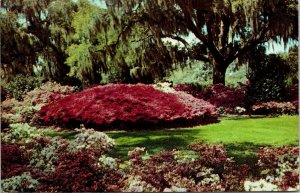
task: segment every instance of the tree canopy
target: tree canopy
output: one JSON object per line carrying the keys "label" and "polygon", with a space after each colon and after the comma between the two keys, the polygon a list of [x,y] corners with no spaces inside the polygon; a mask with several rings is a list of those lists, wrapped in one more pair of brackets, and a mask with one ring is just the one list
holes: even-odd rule
{"label": "tree canopy", "polygon": [[230,0],[153,0],[106,0],[107,7],[116,7],[124,11],[126,15],[130,15],[134,18],[139,18],[139,22],[150,26],[158,38],[169,37],[182,42],[185,46],[187,43],[183,37],[192,32],[200,42],[198,53],[198,58],[209,61],[213,66],[214,70],[213,83],[224,83],[226,69],[234,60],[243,56],[258,45],[272,40],[277,41],[282,38],[285,44],[291,39],[297,39],[298,35],[298,12],[296,0],[258,0],[252,1]]}
{"label": "tree canopy", "polygon": [[[276,41],[282,41],[286,44],[291,40],[298,40],[298,12],[296,0],[256,0],[252,1],[232,0],[103,0],[96,1],[82,0],[75,1],[70,0],[1,0],[0,22],[2,42],[1,46],[2,70],[7,79],[13,78],[14,74],[33,74],[34,69],[39,69],[44,77],[61,82],[68,76],[78,79],[87,85],[98,83],[105,78],[107,82],[139,82],[150,83],[165,76],[167,71],[172,69],[190,59],[202,60],[207,62],[213,66],[213,83],[224,83],[226,68],[237,59],[245,59],[249,52],[258,46],[271,40]],[[166,37],[183,43],[184,48],[180,48],[164,41]],[[191,44],[185,38],[191,34],[198,40],[197,44]],[[102,1],[102,7],[96,4]]]}

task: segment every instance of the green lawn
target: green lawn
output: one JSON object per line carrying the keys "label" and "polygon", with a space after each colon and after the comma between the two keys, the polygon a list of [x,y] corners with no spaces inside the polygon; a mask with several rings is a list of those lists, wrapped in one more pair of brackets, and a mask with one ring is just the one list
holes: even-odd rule
{"label": "green lawn", "polygon": [[260,146],[279,146],[288,145],[286,146],[298,145],[298,116],[280,116],[282,117],[266,118],[255,118],[223,119],[218,123],[202,126],[198,126],[190,128],[175,129],[171,129],[151,131],[121,132],[105,132],[115,140],[117,145],[114,150],[109,153],[111,155],[125,160],[128,152],[136,147],[146,147],[147,152],[150,154],[156,153],[163,150],[170,150],[174,149],[181,150],[187,150],[187,145],[197,141],[202,141],[206,143],[210,143],[217,144],[221,143],[225,144],[228,154],[243,160],[243,158],[253,157],[255,150]]}

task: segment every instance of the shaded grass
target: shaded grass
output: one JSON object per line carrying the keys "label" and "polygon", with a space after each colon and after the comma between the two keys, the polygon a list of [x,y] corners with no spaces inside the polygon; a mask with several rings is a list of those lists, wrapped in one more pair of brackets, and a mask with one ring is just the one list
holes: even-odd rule
{"label": "shaded grass", "polygon": [[150,131],[128,132],[105,132],[116,141],[116,148],[110,152],[110,156],[118,157],[123,160],[126,159],[128,151],[132,150],[136,147],[146,147],[147,152],[150,154],[158,153],[160,151],[176,149],[179,150],[188,150],[187,146],[192,143],[199,141],[212,144],[225,144],[229,156],[237,157],[237,160],[242,162],[246,159],[255,157],[256,148],[263,146],[293,146],[298,145],[298,116],[280,116],[282,117],[268,118],[253,118],[231,119],[223,119],[220,123],[188,128]]}

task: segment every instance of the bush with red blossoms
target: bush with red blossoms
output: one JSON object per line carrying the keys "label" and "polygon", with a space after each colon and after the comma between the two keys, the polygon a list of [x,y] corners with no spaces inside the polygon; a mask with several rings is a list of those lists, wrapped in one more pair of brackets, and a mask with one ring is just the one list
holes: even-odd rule
{"label": "bush with red blossoms", "polygon": [[296,107],[290,102],[279,102],[271,101],[269,102],[259,103],[252,106],[251,109],[252,113],[256,114],[265,115],[272,115],[291,114],[295,114],[297,111]]}
{"label": "bush with red blossoms", "polygon": [[246,97],[245,93],[242,89],[238,89],[227,87],[222,84],[215,84],[210,86],[201,93],[200,97],[218,107],[224,107],[229,109],[233,109],[238,106],[243,107],[246,105]]}
{"label": "bush with red blossoms", "polygon": [[42,183],[38,188],[42,191],[46,191],[57,192],[61,191],[68,192],[104,192],[118,191],[121,185],[122,173],[117,172],[117,170],[107,169],[101,165],[97,164],[98,161],[96,156],[92,152],[80,151],[75,152],[66,152],[65,154],[61,154],[58,159],[54,161],[55,168],[53,173],[51,173],[40,180]]}
{"label": "bush with red blossoms", "polygon": [[1,177],[2,179],[11,178],[11,177],[20,175],[25,172],[30,170],[27,166],[29,162],[29,158],[30,158],[26,153],[26,152],[21,149],[20,149],[19,145],[11,144],[1,143]]}
{"label": "bush with red blossoms", "polygon": [[203,122],[215,120],[214,106],[201,99],[197,99],[185,93],[165,93],[150,86],[141,84],[134,85],[122,84],[109,84],[107,85],[90,88],[78,93],[72,94],[48,105],[42,107],[38,113],[40,117],[45,123],[52,124],[73,124],[77,125],[82,123],[86,125],[95,126],[103,126],[127,128],[146,127],[163,125],[166,126],[172,126],[183,123]]}

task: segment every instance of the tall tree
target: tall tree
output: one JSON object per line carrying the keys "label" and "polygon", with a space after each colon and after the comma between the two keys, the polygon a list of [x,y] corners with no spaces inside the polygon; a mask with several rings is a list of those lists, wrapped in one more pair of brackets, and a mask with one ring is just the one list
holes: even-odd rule
{"label": "tall tree", "polygon": [[298,35],[298,12],[296,0],[255,0],[251,1],[235,0],[106,0],[106,5],[110,8],[118,8],[122,10],[125,15],[130,15],[135,20],[145,25],[150,26],[157,38],[163,38],[168,37],[180,41],[184,44],[187,44],[183,37],[191,33],[200,41],[199,52],[197,57],[210,62],[213,67],[213,83],[225,83],[225,73],[228,66],[235,60],[242,57],[260,44],[273,40],[277,41],[283,39],[285,44],[291,39],[297,39]]}
{"label": "tall tree", "polygon": [[2,40],[1,51],[2,61],[9,70],[14,74],[18,73],[17,69],[23,68],[24,69],[31,65],[31,70],[33,65],[37,64],[42,61],[43,72],[50,78],[55,80],[60,81],[65,77],[69,70],[67,65],[64,64],[67,57],[66,50],[69,40],[69,35],[73,30],[71,27],[72,13],[76,8],[76,4],[70,0],[4,0],[1,3],[1,19],[0,23],[2,31]]}

